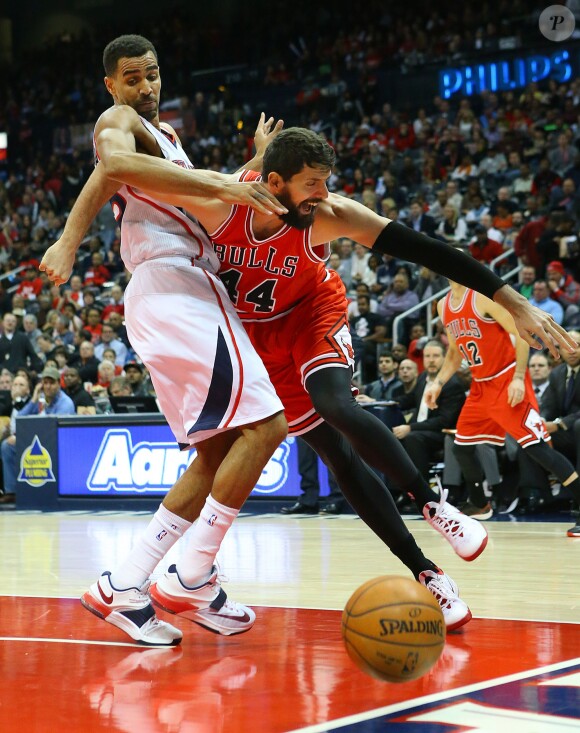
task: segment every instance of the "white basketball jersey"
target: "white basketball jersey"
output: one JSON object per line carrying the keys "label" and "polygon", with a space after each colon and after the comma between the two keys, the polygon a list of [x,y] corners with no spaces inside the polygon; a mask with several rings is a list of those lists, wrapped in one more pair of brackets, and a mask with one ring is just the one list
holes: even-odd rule
{"label": "white basketball jersey", "polygon": [[[159,201],[131,186],[123,185],[111,199],[114,216],[120,227],[121,233],[121,256],[128,270],[132,273],[141,262],[162,257],[177,256],[199,261],[200,265],[211,272],[217,273],[220,265],[205,230],[193,217],[176,207]],[[193,169],[194,167],[177,141],[173,141],[145,119],[140,119],[149,132],[156,138],[164,158],[184,168]]]}

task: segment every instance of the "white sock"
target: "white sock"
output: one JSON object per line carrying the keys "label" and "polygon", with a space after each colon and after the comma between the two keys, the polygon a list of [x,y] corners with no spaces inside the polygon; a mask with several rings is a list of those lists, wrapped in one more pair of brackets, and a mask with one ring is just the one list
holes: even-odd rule
{"label": "white sock", "polygon": [[177,564],[178,573],[184,584],[190,587],[194,587],[204,582],[210,575],[217,554],[226,533],[239,513],[239,509],[234,509],[219,503],[210,495],[207,499],[199,518],[190,531],[186,550]]}
{"label": "white sock", "polygon": [[157,511],[143,534],[123,563],[114,570],[111,575],[111,582],[114,588],[123,589],[134,587],[139,588],[149,577],[160,561],[192,524],[188,521],[171,512],[161,505]]}

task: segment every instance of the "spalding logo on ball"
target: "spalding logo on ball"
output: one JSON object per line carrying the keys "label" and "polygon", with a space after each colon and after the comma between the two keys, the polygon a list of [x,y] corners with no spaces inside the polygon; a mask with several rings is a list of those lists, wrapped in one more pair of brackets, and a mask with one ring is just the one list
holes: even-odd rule
{"label": "spalding logo on ball", "polygon": [[442,611],[437,601],[427,588],[413,580],[397,576],[381,576],[365,583],[354,592],[346,604],[342,616],[342,634],[348,654],[361,670],[379,679],[394,682],[402,682],[416,679],[423,675],[433,666],[440,656],[445,643],[446,629]]}

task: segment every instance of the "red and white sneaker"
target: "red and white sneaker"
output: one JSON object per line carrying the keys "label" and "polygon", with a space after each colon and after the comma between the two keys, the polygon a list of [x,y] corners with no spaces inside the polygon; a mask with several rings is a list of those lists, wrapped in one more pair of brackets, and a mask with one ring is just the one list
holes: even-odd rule
{"label": "red and white sneaker", "polygon": [[444,616],[446,627],[448,632],[456,630],[471,620],[472,615],[470,610],[463,600],[459,598],[457,586],[453,580],[441,570],[437,572],[426,570],[419,574],[419,582],[426,587],[438,601]]}
{"label": "red and white sneaker", "polygon": [[182,632],[174,626],[158,619],[148,594],[149,581],[140,588],[135,587],[121,590],[113,587],[110,580],[110,572],[106,570],[80,599],[83,606],[92,613],[122,630],[140,644],[150,646],[174,646],[180,643],[182,638]]}
{"label": "red and white sneaker", "polygon": [[440,487],[441,497],[439,503],[429,502],[423,507],[423,515],[427,522],[443,536],[451,545],[458,556],[467,561],[474,561],[484,550],[488,541],[488,535],[484,526],[478,521],[464,514],[447,502],[448,491]]}
{"label": "red and white sneaker", "polygon": [[204,583],[195,587],[187,587],[180,578],[175,565],[171,565],[168,570],[157,582],[152,584],[150,591],[151,597],[158,607],[172,614],[176,614],[223,635],[230,635],[245,632],[253,626],[256,616],[251,608],[228,600],[219,580],[217,566],[213,566],[210,578]]}

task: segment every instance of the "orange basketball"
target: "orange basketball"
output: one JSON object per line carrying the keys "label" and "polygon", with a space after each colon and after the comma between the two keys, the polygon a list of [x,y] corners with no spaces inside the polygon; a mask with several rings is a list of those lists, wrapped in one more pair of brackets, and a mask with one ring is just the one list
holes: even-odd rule
{"label": "orange basketball", "polygon": [[401,682],[416,679],[426,673],[437,661],[445,645],[446,631],[443,614],[435,597],[423,586],[414,580],[398,576],[381,576],[366,582],[355,591],[347,602],[342,615],[342,633],[348,654],[361,670],[377,678],[392,682]]}

